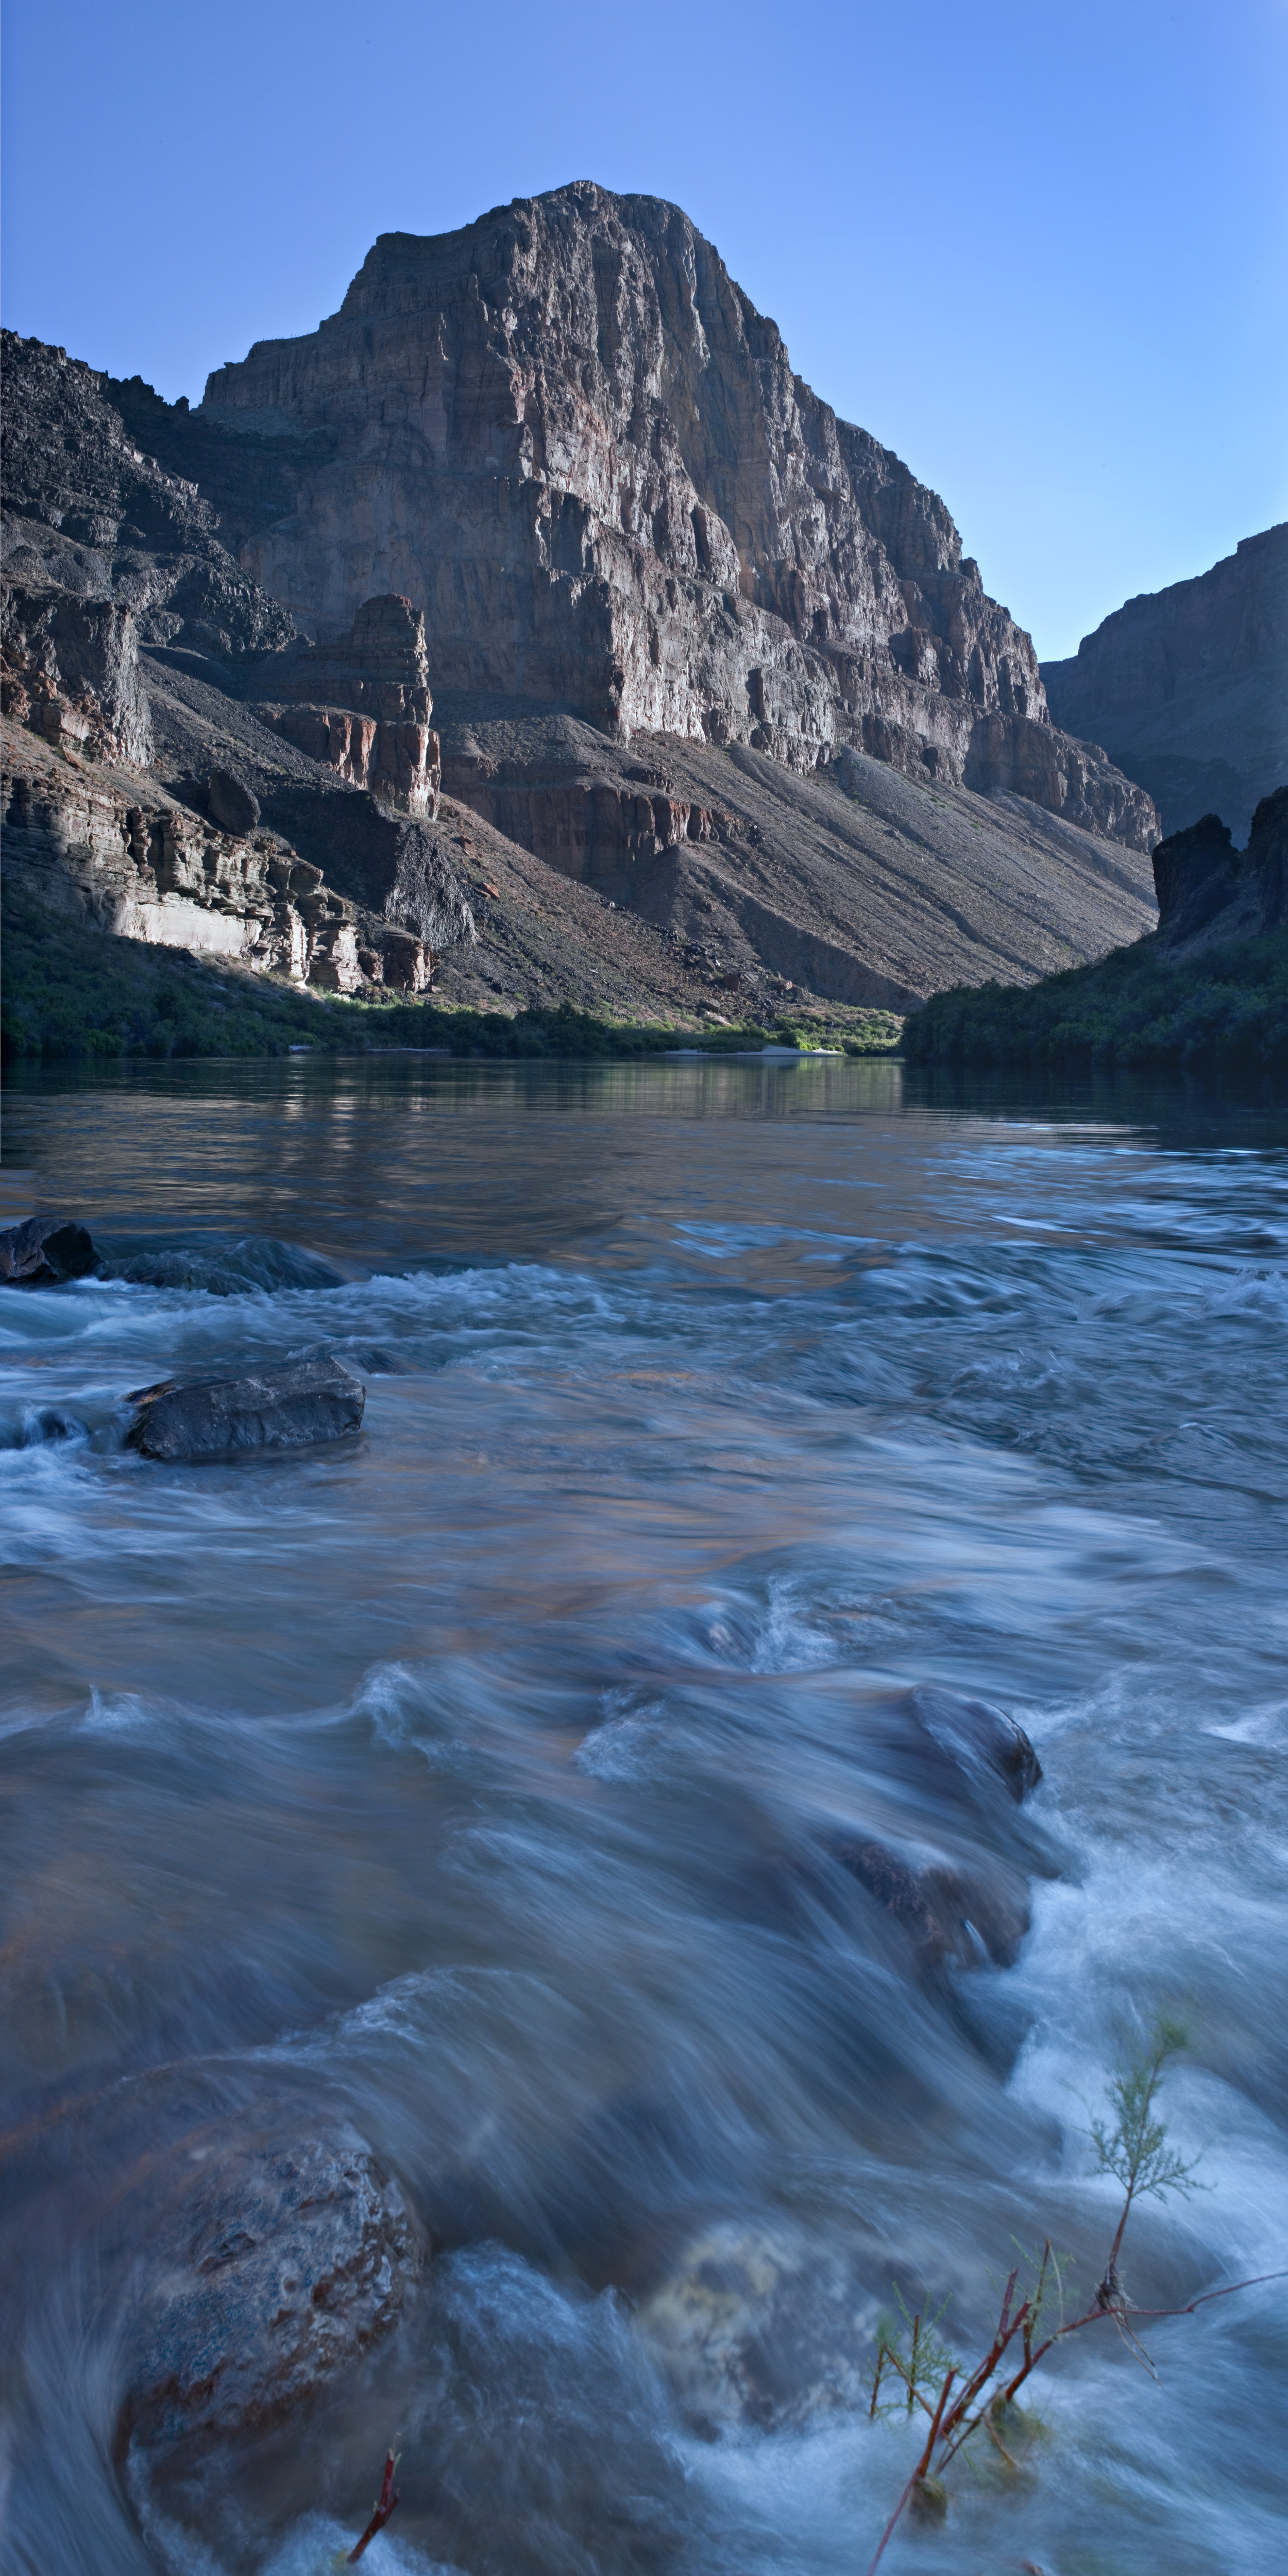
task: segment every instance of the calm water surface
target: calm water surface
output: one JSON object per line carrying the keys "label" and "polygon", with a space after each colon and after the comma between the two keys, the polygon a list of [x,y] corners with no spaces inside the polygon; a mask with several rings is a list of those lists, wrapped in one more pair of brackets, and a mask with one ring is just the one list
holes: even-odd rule
{"label": "calm water surface", "polygon": [[[1054,2236],[1094,2285],[1116,2214],[1085,2144],[1107,2066],[1162,2006],[1186,2014],[1193,2048],[1167,2087],[1172,2133],[1210,2188],[1132,2219],[1129,2286],[1155,2306],[1288,2262],[1288,1725],[1284,1422],[1288,1121],[1171,1098],[938,1102],[889,1065],[466,1067],[399,1064],[192,1069],[12,1091],[6,1145],[9,1213],[64,1206],[89,1222],[111,1275],[0,1306],[5,1633],[2,1755],[4,2436],[9,2561],[19,2570],[321,2576],[363,2525],[387,2438],[400,2442],[403,2503],[369,2566],[485,2576],[824,2576],[865,2567],[915,2448],[904,2423],[868,2423],[858,2381],[893,2280],[968,2353],[1019,2241]],[[210,2112],[304,2136],[321,2106],[352,2119],[443,2246],[401,2328],[342,2397],[255,2445],[217,2449],[180,2479],[119,2452],[122,2314],[148,2242],[112,2215]],[[1018,2485],[959,2474],[944,2532],[900,2531],[887,2564],[964,2575],[1269,2569],[1283,2548],[1287,2306],[1280,2283],[1154,2331],[1155,2387],[1112,2335],[1084,2335],[1045,2380],[1042,2436]],[[160,1376],[334,1351],[367,1382],[363,1434],[329,1451],[197,1468],[152,1466],[119,1447],[122,1394]],[[834,1851],[874,1834],[904,1851],[1024,1870],[1033,1923],[1014,1960],[926,1973]],[[896,1756],[910,1690],[979,1694],[1020,1718],[1041,1752],[1044,1784],[993,1850]]]}

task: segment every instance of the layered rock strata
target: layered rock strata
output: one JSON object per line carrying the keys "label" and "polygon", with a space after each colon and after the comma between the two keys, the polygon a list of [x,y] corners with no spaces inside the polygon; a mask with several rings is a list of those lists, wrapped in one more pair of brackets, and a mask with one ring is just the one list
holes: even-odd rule
{"label": "layered rock strata", "polygon": [[[241,400],[265,352],[196,414],[6,334],[4,689],[9,859],[51,903],[136,937],[184,945],[341,991],[423,988],[443,942],[484,933],[447,988],[470,1000],[575,999],[596,1008],[767,1013],[783,997],[901,1008],[944,982],[1033,975],[1098,954],[1153,922],[1148,816],[1133,789],[1047,721],[1027,642],[983,593],[939,501],[792,378],[780,343],[675,209],[573,189],[439,243],[380,243],[337,323],[293,349],[305,372],[296,412]],[[424,297],[433,281],[443,352],[425,374]],[[431,664],[449,692],[432,730]],[[518,384],[530,440],[505,413]],[[503,270],[521,300],[496,306]]]}
{"label": "layered rock strata", "polygon": [[676,792],[675,774],[665,767],[630,764],[624,777],[571,773],[554,765],[505,758],[471,747],[449,756],[444,776],[452,795],[503,834],[565,874],[588,880],[619,874],[639,860],[656,857],[687,844],[752,841],[759,837],[757,827],[723,805],[704,805]]}
{"label": "layered rock strata", "polygon": [[561,873],[656,925],[713,990],[752,996],[766,974],[830,1000],[899,1010],[949,980],[1023,980],[1097,955],[1155,925],[1150,862],[1142,853],[1092,836],[1018,796],[978,797],[963,789],[918,780],[847,748],[809,777],[749,748],[640,737],[627,749],[568,716],[484,720],[443,724],[444,793]]}
{"label": "layered rock strata", "polygon": [[295,702],[284,706],[261,704],[261,719],[314,759],[398,810],[432,818],[437,812],[441,775],[440,742],[428,723],[432,710],[424,617],[405,597],[390,595],[369,599],[359,609],[349,636],[338,644],[313,648],[288,657],[269,683]]}
{"label": "layered rock strata", "polygon": [[223,830],[159,788],[106,764],[57,751],[6,719],[0,722],[0,821],[3,825],[5,869],[37,892],[43,908],[130,938],[233,960],[328,990],[356,993],[366,982],[422,991],[433,972],[424,936],[403,918],[404,903],[429,883],[442,901],[464,904],[435,847],[421,848],[419,832],[361,800],[374,842],[357,899],[326,883],[324,869],[271,828],[243,837]]}
{"label": "layered rock strata", "polygon": [[334,317],[300,340],[265,342],[212,376],[195,417],[113,390],[170,462],[183,458],[218,507],[245,575],[295,616],[341,634],[370,592],[395,591],[423,605],[438,691],[567,706],[611,731],[656,730],[695,741],[742,742],[803,770],[843,743],[921,776],[1022,793],[1083,825],[1147,849],[1158,831],[1152,803],[1089,744],[1072,744],[1052,727],[1032,642],[987,594],[943,503],[868,434],[841,420],[793,372],[782,340],[678,207],[584,183],[496,210],[458,233],[381,236]]}

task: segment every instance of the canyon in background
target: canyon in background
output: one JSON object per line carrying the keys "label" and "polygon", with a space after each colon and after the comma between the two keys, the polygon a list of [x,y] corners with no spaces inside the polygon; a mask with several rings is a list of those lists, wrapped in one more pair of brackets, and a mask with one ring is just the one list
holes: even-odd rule
{"label": "canyon in background", "polygon": [[[51,911],[345,993],[422,990],[443,950],[442,990],[499,1006],[566,999],[613,1013],[763,1014],[783,993],[901,1010],[947,984],[1031,980],[1135,938],[1156,920],[1150,855],[1161,830],[1152,787],[1102,751],[1069,679],[1116,620],[1052,673],[1057,723],[1030,639],[986,592],[943,503],[863,431],[841,421],[792,371],[783,342],[677,207],[577,183],[440,237],[381,236],[335,315],[302,339],[262,343],[212,376],[196,411],[6,332],[3,654],[6,863]],[[1238,776],[1256,785],[1260,665],[1274,610],[1247,616]],[[1272,530],[1232,559],[1273,591]],[[1201,739],[1202,765],[1226,737],[1215,719]]]}

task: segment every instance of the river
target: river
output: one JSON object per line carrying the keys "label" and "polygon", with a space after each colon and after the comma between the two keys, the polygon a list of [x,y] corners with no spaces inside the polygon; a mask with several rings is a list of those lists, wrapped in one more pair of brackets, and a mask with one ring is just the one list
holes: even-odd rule
{"label": "river", "polygon": [[[358,2536],[393,2441],[403,2501],[366,2566],[496,2576],[862,2576],[919,2445],[904,2416],[869,2421],[863,2376],[895,2288],[965,2358],[985,2343],[1014,2247],[1053,2238],[1094,2288],[1118,2205],[1087,2144],[1109,2072],[1167,2010],[1189,2029],[1161,2098],[1171,2140],[1205,2188],[1134,2212],[1123,2257],[1133,2295],[1156,2308],[1288,2263],[1288,1586],[1284,1579],[1288,1118],[1173,1092],[949,1094],[887,1062],[453,1065],[408,1058],[18,1079],[8,1097],[4,1222],[37,1206],[80,1215],[106,1256],[107,1276],[0,1302],[5,1635],[2,1707],[5,2563],[46,2576],[320,2576]],[[341,2114],[398,2184],[437,2248],[395,2331],[299,2416],[171,2458],[119,2437],[129,2297],[150,2260],[148,2194],[211,2110],[285,2138]],[[956,2576],[1264,2572],[1283,2547],[1287,2304],[1280,2281],[1151,2329],[1156,2385],[1110,2326],[1079,2335],[1043,2371],[1021,2472],[957,2464],[944,2526],[901,2525],[882,2566]],[[333,1448],[195,1467],[156,1466],[121,1446],[121,1397],[145,1382],[302,1353],[338,1353],[368,1386],[362,1434]],[[1030,1883],[1031,1927],[1009,1945],[928,1965],[842,1857],[874,1834]],[[907,1752],[925,1713],[975,1695],[1011,1714],[1038,1749],[1042,1784],[994,1830],[953,1812]]]}

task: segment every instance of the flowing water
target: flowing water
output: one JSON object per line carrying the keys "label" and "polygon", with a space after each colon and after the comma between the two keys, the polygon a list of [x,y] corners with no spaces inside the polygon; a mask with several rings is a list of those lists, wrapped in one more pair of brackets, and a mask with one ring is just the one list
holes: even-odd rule
{"label": "flowing water", "polygon": [[[8,2563],[25,2572],[315,2576],[358,2536],[393,2438],[403,2502],[367,2565],[480,2576],[827,2576],[865,2569],[918,2445],[905,2417],[869,2422],[862,2380],[894,2282],[963,2358],[984,2343],[1015,2240],[1067,2247],[1084,2300],[1100,2274],[1117,2207],[1086,2140],[1111,2065],[1166,2008],[1192,2035],[1163,2096],[1173,2140],[1208,2188],[1133,2216],[1124,2262],[1134,2296],[1160,2309],[1288,2262],[1288,1705],[1283,1530],[1288,1125],[1181,1099],[941,1102],[890,1064],[459,1067],[408,1061],[201,1069],[16,1088],[8,1104],[8,1201],[80,1214],[107,1255],[108,1276],[0,1304],[6,1622],[3,1687],[4,2466]],[[129,2300],[152,2258],[147,2198],[203,2120],[296,2139],[342,2114],[401,2185],[438,2249],[397,2330],[299,2417],[169,2462],[120,2440]],[[1288,2335],[1283,2281],[1151,2329],[1156,2386],[1110,2328],[1088,2330],[1046,2371],[1021,2476],[959,2466],[944,2527],[901,2526],[884,2564],[914,2571],[1261,2571],[1281,2562]],[[363,1432],[334,1448],[204,1466],[155,1466],[121,1446],[122,1395],[146,1381],[304,1353],[342,1355],[368,1386]],[[1026,1937],[933,1966],[843,1859],[857,1836],[1033,1889]],[[955,1798],[919,1724],[938,1690],[1000,1704],[1029,1730],[1045,1776],[1025,1808]]]}

